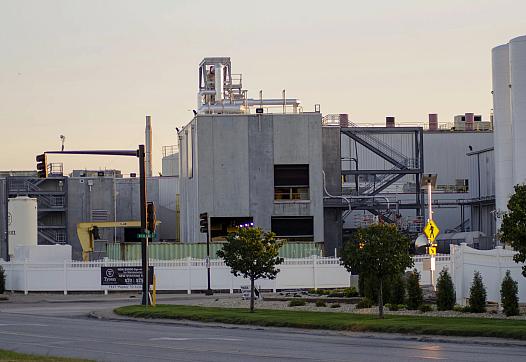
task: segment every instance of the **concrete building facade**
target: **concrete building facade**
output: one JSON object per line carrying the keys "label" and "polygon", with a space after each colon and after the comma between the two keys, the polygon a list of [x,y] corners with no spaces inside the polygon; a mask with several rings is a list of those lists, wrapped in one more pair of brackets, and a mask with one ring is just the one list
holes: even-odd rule
{"label": "concrete building facade", "polygon": [[321,113],[281,114],[198,115],[179,132],[181,209],[181,240],[185,242],[198,242],[206,240],[206,235],[200,232],[199,213],[209,213],[212,240],[220,240],[235,226],[250,223],[275,232],[278,236],[300,241],[324,241]]}

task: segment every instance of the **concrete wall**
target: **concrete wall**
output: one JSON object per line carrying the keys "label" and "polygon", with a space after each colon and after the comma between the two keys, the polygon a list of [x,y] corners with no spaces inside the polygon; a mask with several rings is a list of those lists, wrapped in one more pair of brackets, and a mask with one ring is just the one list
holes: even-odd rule
{"label": "concrete wall", "polygon": [[[322,176],[321,117],[319,113],[305,113],[284,115],[267,114],[263,115],[199,115],[180,131],[181,182],[181,238],[183,242],[197,242],[206,240],[206,235],[199,232],[199,213],[208,212],[211,217],[253,217],[255,224],[269,230],[272,216],[296,216],[305,215],[314,217],[314,240],[323,241],[323,205]],[[273,169],[275,164],[309,164],[310,182],[310,201],[274,202],[274,192]],[[189,160],[193,160],[193,174],[189,173]]]}
{"label": "concrete wall", "polygon": [[[322,127],[322,134],[323,160],[323,169],[325,173],[325,187],[329,194],[336,196],[341,194],[342,190],[341,185],[341,160],[340,127]],[[336,250],[339,250],[342,246],[342,208],[332,208],[324,207],[324,239],[325,255],[334,255]],[[340,253],[336,251],[336,254]]]}
{"label": "concrete wall", "polygon": [[166,156],[162,158],[162,173],[161,171],[162,176],[179,176],[179,154],[177,151],[176,153]]}

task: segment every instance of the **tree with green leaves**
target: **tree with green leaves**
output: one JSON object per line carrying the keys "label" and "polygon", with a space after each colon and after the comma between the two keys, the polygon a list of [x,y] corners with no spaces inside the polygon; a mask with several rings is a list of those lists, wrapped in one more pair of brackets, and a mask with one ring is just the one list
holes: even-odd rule
{"label": "tree with green leaves", "polygon": [[409,273],[406,284],[407,292],[407,308],[410,310],[417,310],[422,305],[423,301],[423,292],[420,285],[420,275],[416,269]]}
{"label": "tree with green leaves", "polygon": [[244,227],[238,228],[227,236],[227,241],[221,250],[217,251],[217,256],[224,259],[225,264],[231,268],[232,274],[250,279],[251,286],[250,311],[254,312],[254,281],[261,278],[270,279],[274,279],[280,270],[275,267],[283,262],[283,258],[279,257],[279,250],[284,242],[275,238],[275,234],[271,232],[264,232],[261,228],[255,227]]}
{"label": "tree with green leaves", "polygon": [[452,310],[455,305],[456,301],[456,295],[453,282],[451,277],[446,268],[444,268],[440,273],[437,282],[436,288],[437,306],[437,310],[442,311],[448,310]]}
{"label": "tree with green leaves", "polygon": [[[504,214],[499,236],[501,241],[511,246],[518,253],[513,256],[515,263],[522,263],[526,262],[526,185],[516,185],[514,188],[515,192],[510,198],[507,206],[508,212]],[[525,278],[526,276],[526,265],[522,265],[522,273]]]}
{"label": "tree with green leaves", "polygon": [[403,273],[405,269],[413,265],[413,260],[409,254],[409,250],[411,242],[409,238],[399,232],[396,225],[377,223],[366,228],[358,229],[350,240],[345,244],[342,255],[342,264],[350,271],[354,271],[364,275],[366,280],[369,278],[378,280],[377,288],[378,294],[379,317],[383,319],[383,290],[384,284],[394,276]]}
{"label": "tree with green leaves", "polygon": [[510,270],[507,270],[506,274],[502,282],[500,291],[502,307],[504,312],[506,316],[514,316],[519,315],[518,283],[512,279],[510,274]]}
{"label": "tree with green leaves", "polygon": [[468,301],[470,312],[475,313],[484,313],[486,310],[486,301],[487,293],[485,287],[483,283],[482,277],[478,271],[475,271],[474,274],[472,285],[470,289],[470,296]]}

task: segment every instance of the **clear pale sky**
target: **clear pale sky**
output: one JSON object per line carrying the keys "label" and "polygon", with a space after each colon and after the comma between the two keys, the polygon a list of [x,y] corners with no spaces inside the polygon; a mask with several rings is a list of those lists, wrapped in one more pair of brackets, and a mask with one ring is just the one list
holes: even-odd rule
{"label": "clear pale sky", "polygon": [[[383,123],[386,115],[396,116],[398,122],[426,121],[428,113],[439,113],[439,121],[450,121],[454,114],[473,112],[483,114],[486,119],[491,108],[491,48],[507,42],[513,37],[526,34],[526,0],[481,0],[273,1],[253,1],[83,0],[0,0],[0,170],[35,169],[35,154],[60,147],[59,134],[66,134],[66,149],[135,149],[144,139],[144,115],[151,114],[154,127],[154,172],[160,171],[161,146],[176,144],[175,127],[183,125],[191,119],[196,100],[198,63],[206,56],[231,56],[234,73],[243,73],[244,86],[254,98],[262,88],[265,97],[280,97],[282,88],[287,90],[287,96],[300,98],[305,110],[312,110],[318,102],[323,113],[349,113],[354,122]],[[76,168],[118,168],[127,173],[137,171],[136,160],[101,157],[53,156],[51,162],[63,162],[67,171]]]}

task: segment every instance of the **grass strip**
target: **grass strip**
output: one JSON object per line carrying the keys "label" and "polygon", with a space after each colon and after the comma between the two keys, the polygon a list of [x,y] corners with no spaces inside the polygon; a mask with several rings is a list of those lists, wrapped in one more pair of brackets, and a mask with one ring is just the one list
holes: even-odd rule
{"label": "grass strip", "polygon": [[32,361],[55,362],[87,362],[90,360],[70,358],[47,356],[39,355],[26,354],[4,350],[0,348],[0,361]]}
{"label": "grass strip", "polygon": [[315,329],[358,331],[456,336],[473,336],[506,338],[526,340],[526,320],[510,320],[475,318],[386,315],[384,319],[380,319],[375,315],[324,312],[294,311],[259,309],[252,313],[247,309],[187,306],[181,305],[159,305],[147,308],[138,305],[115,308],[115,313],[126,316],[145,318],[155,318],[174,319],[233,324],[238,324]]}

